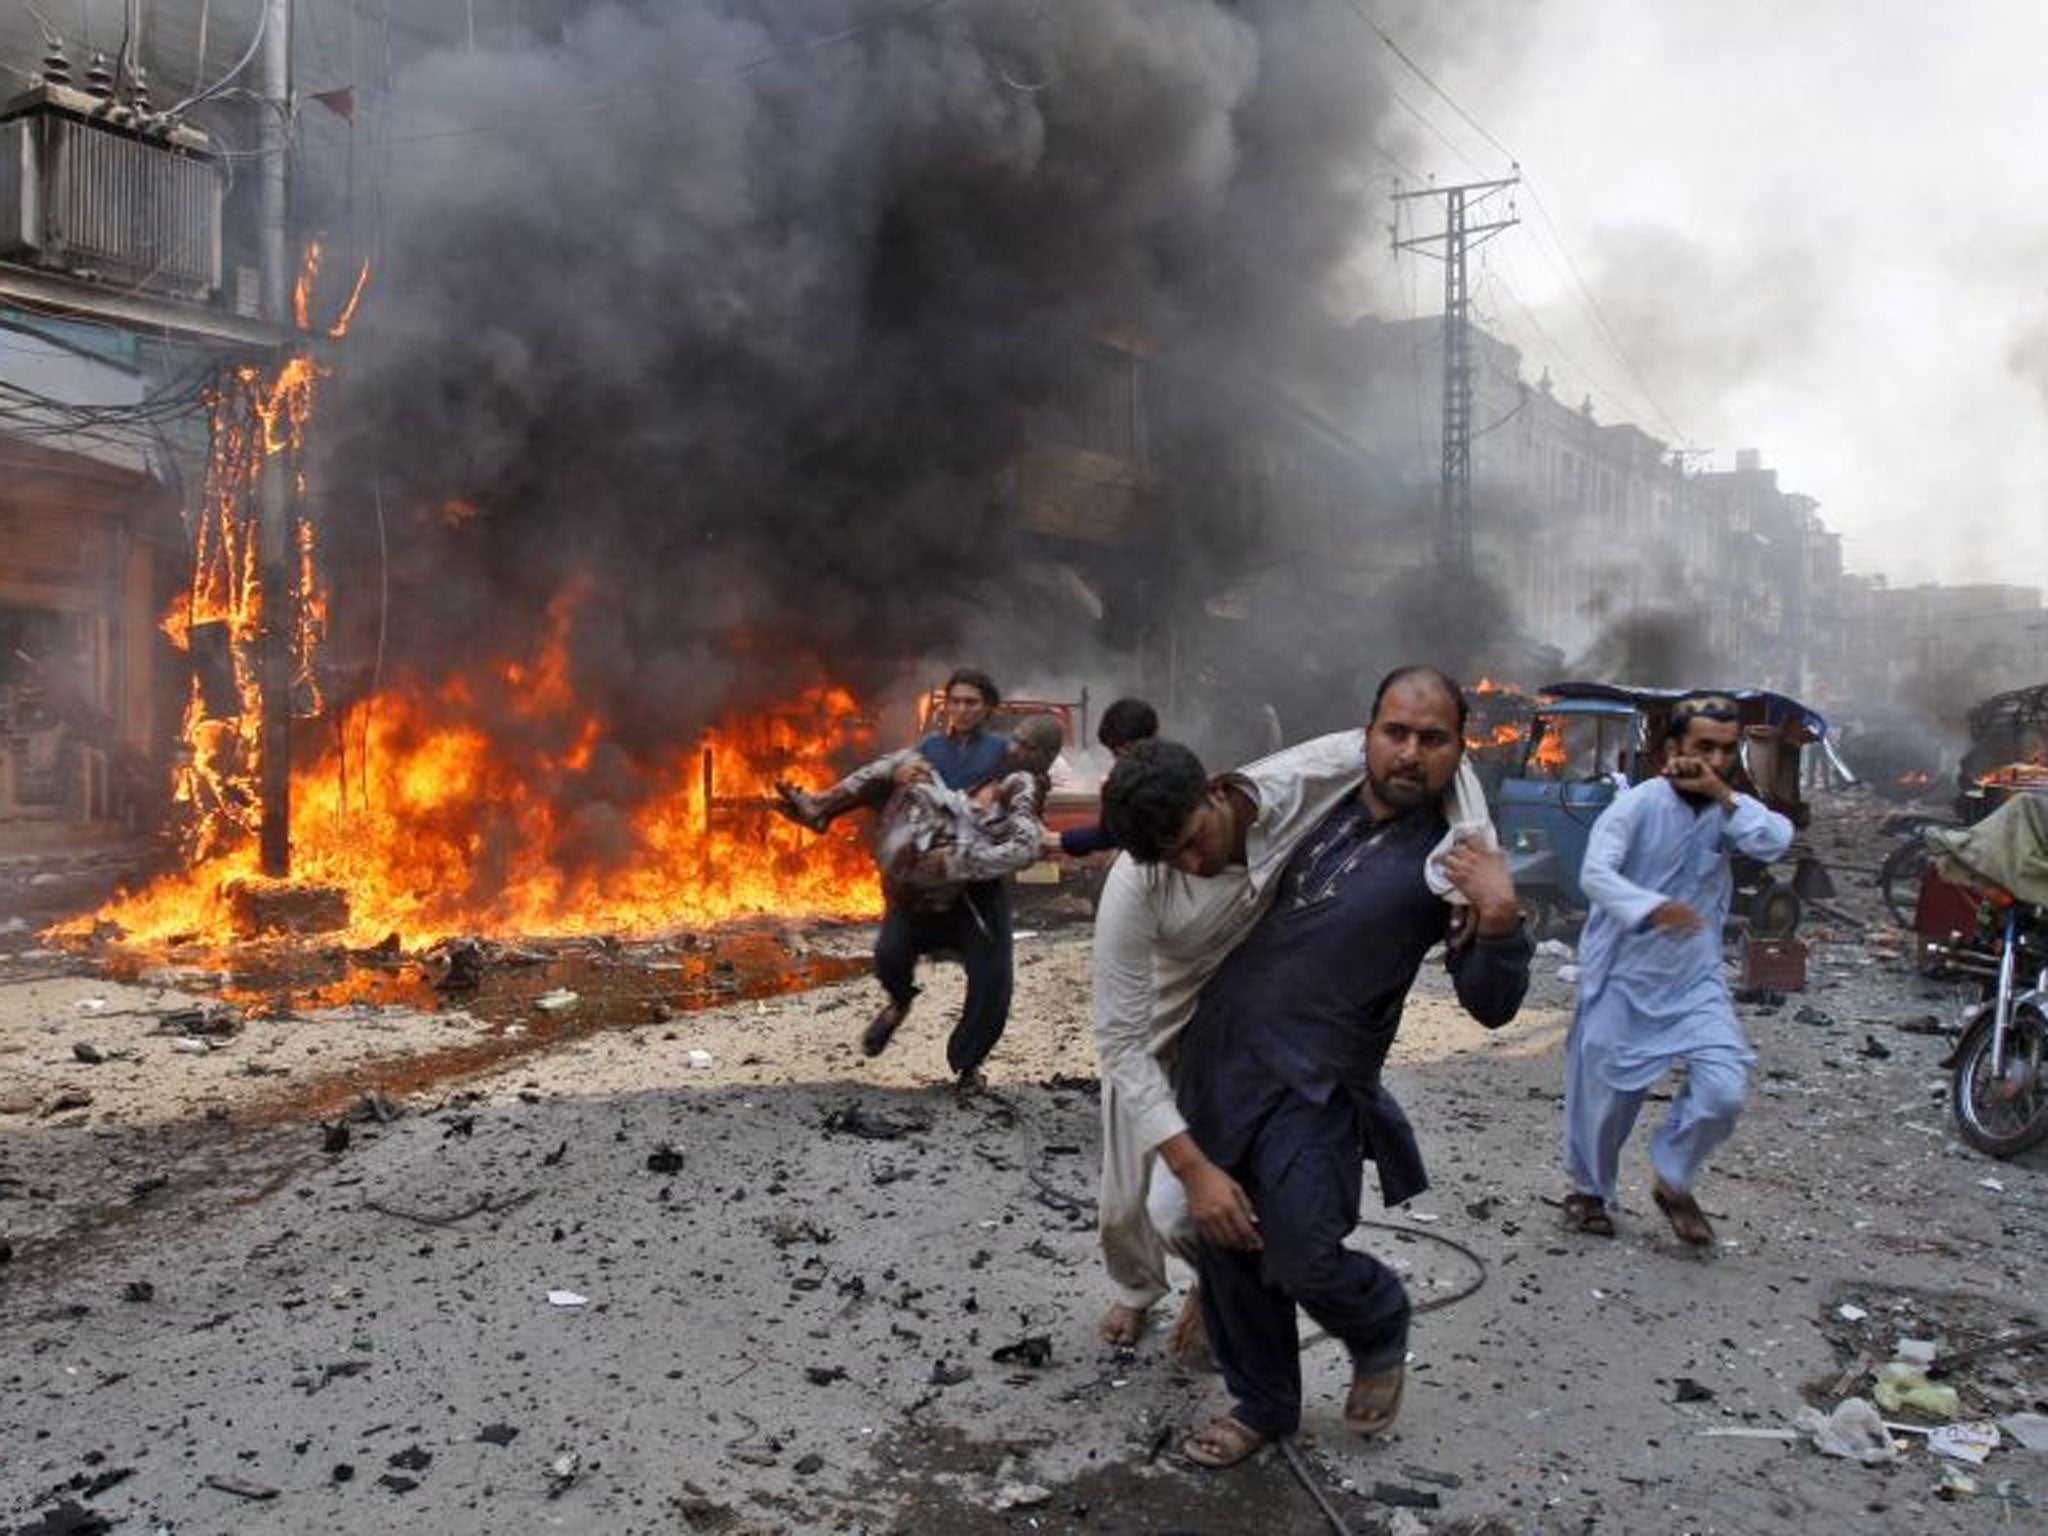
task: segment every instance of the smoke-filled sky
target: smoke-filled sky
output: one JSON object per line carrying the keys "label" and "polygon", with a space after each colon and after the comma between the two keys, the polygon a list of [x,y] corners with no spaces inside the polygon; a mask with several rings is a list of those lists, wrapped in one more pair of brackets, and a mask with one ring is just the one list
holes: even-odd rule
{"label": "smoke-filled sky", "polygon": [[[2034,0],[1972,0],[1944,7],[1899,0],[1545,0],[1538,6],[1454,3],[1429,12],[1429,35],[1400,40],[1437,82],[1523,164],[1537,195],[1519,200],[1526,225],[1495,243],[1474,300],[1575,401],[1591,375],[1598,414],[1685,435],[1727,468],[1737,447],[1758,446],[1786,486],[1818,497],[1851,567],[1900,582],[1998,580],[2048,585],[2048,202],[2043,201],[2041,60],[2048,51],[2048,9]],[[1399,110],[1404,162],[1449,181],[1501,174],[1502,156],[1412,75],[1396,73],[1394,85],[1465,157]],[[1600,339],[1558,250],[1558,235],[1643,381],[1640,385]],[[1420,288],[1434,306],[1434,268]]]}
{"label": "smoke-filled sky", "polygon": [[990,491],[1022,445],[1023,415],[1051,400],[1106,327],[1128,328],[1190,369],[1211,358],[1273,378],[1334,325],[1347,263],[1367,240],[1382,60],[1344,9],[1302,10],[1287,0],[1100,0],[879,7],[870,0],[671,6],[557,0],[558,30],[417,57],[398,77],[382,209],[388,253],[351,347],[323,450],[337,503],[327,552],[368,593],[385,541],[365,499],[374,488],[394,518],[391,655],[423,669],[531,645],[551,598],[574,587],[571,679],[627,741],[689,733],[727,705],[788,686],[776,663],[813,676],[817,660],[859,687],[919,656],[1003,654],[1010,675],[1045,662],[1045,642],[1076,626],[1019,582],[1024,558]]}

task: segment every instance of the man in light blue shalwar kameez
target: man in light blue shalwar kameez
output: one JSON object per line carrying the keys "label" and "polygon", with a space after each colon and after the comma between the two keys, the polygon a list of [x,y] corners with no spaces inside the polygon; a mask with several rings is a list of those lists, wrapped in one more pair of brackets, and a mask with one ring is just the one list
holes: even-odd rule
{"label": "man in light blue shalwar kameez", "polygon": [[1581,1231],[1609,1237],[1620,1153],[1648,1091],[1673,1066],[1685,1067],[1684,1086],[1652,1139],[1653,1197],[1683,1241],[1711,1245],[1713,1233],[1692,1193],[1697,1174],[1709,1154],[1734,1130],[1754,1055],[1736,1018],[1722,967],[1721,936],[1732,893],[1731,851],[1767,862],[1784,854],[1794,835],[1789,820],[1729,786],[1741,735],[1735,705],[1719,695],[1681,699],[1671,712],[1669,757],[1663,775],[1629,788],[1608,807],[1592,830],[1581,878],[1591,909],[1580,946],[1580,999],[1567,1044],[1564,1161],[1574,1189],[1564,1204],[1568,1222]]}

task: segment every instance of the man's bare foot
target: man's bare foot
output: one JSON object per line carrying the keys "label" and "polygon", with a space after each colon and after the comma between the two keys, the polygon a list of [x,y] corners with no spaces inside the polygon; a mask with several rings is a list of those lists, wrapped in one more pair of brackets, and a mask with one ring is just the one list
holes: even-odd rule
{"label": "man's bare foot", "polygon": [[1137,1308],[1123,1303],[1116,1303],[1104,1314],[1098,1325],[1099,1334],[1104,1342],[1116,1348],[1134,1348],[1150,1323],[1150,1310]]}
{"label": "man's bare foot", "polygon": [[1217,1368],[1200,1309],[1199,1283],[1191,1283],[1167,1339],[1165,1347],[1167,1355],[1184,1369],[1196,1372],[1214,1372]]}

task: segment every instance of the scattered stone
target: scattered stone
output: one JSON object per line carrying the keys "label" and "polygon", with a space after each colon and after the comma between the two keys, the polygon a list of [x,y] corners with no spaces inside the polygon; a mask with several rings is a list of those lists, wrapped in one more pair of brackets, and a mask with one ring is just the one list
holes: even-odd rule
{"label": "scattered stone", "polygon": [[998,1511],[1038,1507],[1050,1501],[1053,1496],[1051,1490],[1039,1485],[1013,1482],[1004,1484],[994,1495],[991,1506]]}
{"label": "scattered stone", "polygon": [[432,1454],[414,1443],[387,1458],[387,1465],[406,1471],[423,1471],[434,1459]]}
{"label": "scattered stone", "polygon": [[279,1489],[231,1476],[212,1474],[202,1480],[204,1485],[235,1497],[253,1501],[267,1501],[278,1496]]}
{"label": "scattered stone", "polygon": [[342,1462],[337,1464],[331,1469],[330,1476],[331,1481],[337,1484],[343,1484],[352,1481],[355,1475],[355,1470],[351,1463]]}
{"label": "scattered stone", "polygon": [[156,1293],[154,1284],[147,1280],[130,1280],[123,1288],[123,1299],[132,1303],[148,1303],[154,1300]]}
{"label": "scattered stone", "polygon": [[42,1513],[35,1521],[17,1528],[17,1536],[98,1536],[112,1529],[112,1523],[107,1517],[72,1500],[66,1499]]}
{"label": "scattered stone", "polygon": [[808,1453],[795,1463],[793,1469],[795,1473],[801,1476],[813,1475],[824,1467],[825,1459],[818,1453]]}
{"label": "scattered stone", "polygon": [[684,1153],[665,1142],[648,1155],[645,1165],[648,1171],[663,1175],[681,1174],[685,1165]]}
{"label": "scattered stone", "polygon": [[338,1120],[331,1123],[323,1123],[323,1151],[330,1154],[338,1154],[347,1151],[353,1134],[345,1120]]}
{"label": "scattered stone", "polygon": [[1880,1060],[1889,1059],[1893,1054],[1891,1050],[1876,1038],[1874,1034],[1866,1033],[1865,1040],[1859,1051],[1860,1056],[1867,1059]]}
{"label": "scattered stone", "polygon": [[414,1490],[420,1485],[416,1479],[394,1473],[385,1473],[378,1478],[378,1484],[395,1494],[403,1494]]}
{"label": "scattered stone", "polygon": [[1716,1397],[1714,1391],[1692,1378],[1682,1376],[1674,1379],[1674,1403],[1687,1403],[1712,1401]]}
{"label": "scattered stone", "polygon": [[1370,1497],[1374,1502],[1394,1507],[1418,1509],[1435,1509],[1440,1507],[1440,1497],[1436,1492],[1412,1488],[1378,1479],[1374,1484]]}
{"label": "scattered stone", "polygon": [[499,1423],[483,1426],[476,1437],[478,1442],[502,1447],[510,1444],[521,1432],[518,1428],[506,1424]]}
{"label": "scattered stone", "polygon": [[85,1065],[96,1065],[104,1063],[106,1057],[95,1045],[86,1041],[77,1041],[72,1046],[72,1054],[75,1060]]}
{"label": "scattered stone", "polygon": [[829,1112],[822,1123],[827,1133],[843,1133],[870,1140],[897,1140],[911,1134],[930,1131],[932,1123],[928,1115],[910,1113],[892,1114],[869,1110],[855,1103]]}
{"label": "scattered stone", "polygon": [[1020,1364],[1036,1368],[1049,1364],[1053,1357],[1051,1336],[1042,1334],[1029,1336],[997,1348],[990,1357],[995,1363]]}
{"label": "scattered stone", "polygon": [[557,988],[535,997],[533,1005],[537,1010],[547,1013],[557,1013],[574,1008],[579,1001],[579,994],[566,988]]}
{"label": "scattered stone", "polygon": [[955,1362],[943,1357],[933,1362],[929,1378],[930,1383],[935,1386],[946,1387],[964,1382],[972,1378],[972,1369],[963,1362]]}

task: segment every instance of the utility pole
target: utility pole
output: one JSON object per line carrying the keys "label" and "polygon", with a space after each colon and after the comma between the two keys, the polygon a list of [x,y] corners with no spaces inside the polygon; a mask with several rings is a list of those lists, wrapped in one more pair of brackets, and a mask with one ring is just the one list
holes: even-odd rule
{"label": "utility pole", "polygon": [[[264,875],[280,879],[290,874],[290,775],[291,663],[298,599],[293,542],[296,478],[290,450],[265,445],[258,491],[258,558],[262,598],[261,621],[257,639],[261,701],[259,858]],[[263,97],[259,199],[259,251],[263,318],[287,334],[292,324],[291,276],[288,263],[291,0],[265,0],[258,89]],[[291,344],[287,340],[273,354],[279,371],[289,361]]]}
{"label": "utility pole", "polygon": [[1440,233],[1393,240],[1394,250],[1410,250],[1442,260],[1445,266],[1442,403],[1442,457],[1436,555],[1441,570],[1468,579],[1473,573],[1471,482],[1472,375],[1467,258],[1470,249],[1519,222],[1514,216],[1473,224],[1470,216],[1479,204],[1519,182],[1513,177],[1395,194],[1395,201],[1441,197],[1444,201],[1444,226]]}

